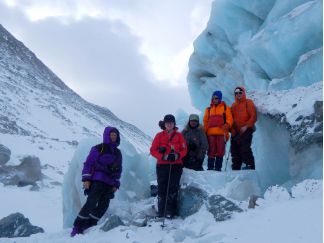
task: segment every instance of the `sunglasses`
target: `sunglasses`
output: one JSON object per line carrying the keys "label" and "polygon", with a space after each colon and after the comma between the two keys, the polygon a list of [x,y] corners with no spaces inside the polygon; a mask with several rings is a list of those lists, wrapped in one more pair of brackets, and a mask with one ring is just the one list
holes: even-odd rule
{"label": "sunglasses", "polygon": [[240,94],[240,95],[244,93],[242,91],[238,91],[233,94],[237,95]]}
{"label": "sunglasses", "polygon": [[216,96],[213,97],[214,100],[218,100],[219,98]]}

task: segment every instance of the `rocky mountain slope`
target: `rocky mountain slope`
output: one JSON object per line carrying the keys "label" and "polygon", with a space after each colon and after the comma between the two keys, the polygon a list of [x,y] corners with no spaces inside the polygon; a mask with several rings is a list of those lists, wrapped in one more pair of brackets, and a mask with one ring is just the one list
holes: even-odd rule
{"label": "rocky mountain slope", "polygon": [[[60,173],[56,176],[61,177],[79,141],[84,138],[93,137],[101,137],[104,127],[108,125],[115,126],[120,130],[123,140],[132,144],[138,152],[146,152],[152,139],[134,126],[119,119],[109,109],[92,104],[83,99],[66,85],[21,42],[14,38],[4,27],[0,25],[0,139],[0,143],[11,150],[11,158],[8,164],[13,165],[18,164],[24,155],[35,155],[39,157],[42,165]],[[107,90],[110,84],[107,83]]]}

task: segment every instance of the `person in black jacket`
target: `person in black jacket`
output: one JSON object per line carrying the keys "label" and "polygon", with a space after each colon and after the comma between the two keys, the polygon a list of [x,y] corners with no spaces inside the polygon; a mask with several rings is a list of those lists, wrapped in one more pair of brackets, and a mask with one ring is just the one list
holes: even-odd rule
{"label": "person in black jacket", "polygon": [[208,148],[208,142],[203,126],[199,122],[199,116],[195,114],[190,114],[188,123],[182,132],[187,144],[188,150],[186,155],[183,160],[184,167],[198,171],[202,171],[204,167],[202,167],[206,152]]}

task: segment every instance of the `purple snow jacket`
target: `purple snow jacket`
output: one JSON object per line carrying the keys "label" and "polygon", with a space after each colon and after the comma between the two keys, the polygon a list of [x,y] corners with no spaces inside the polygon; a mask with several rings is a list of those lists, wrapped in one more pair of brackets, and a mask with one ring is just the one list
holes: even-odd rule
{"label": "purple snow jacket", "polygon": [[[119,132],[116,128],[112,127],[106,127],[104,131],[103,138],[103,143],[97,145],[92,148],[84,164],[82,172],[82,181],[100,181],[114,187],[119,188],[120,184],[120,180],[122,169],[122,156],[121,152],[117,147],[120,143],[120,136]],[[115,132],[118,136],[116,141],[114,144],[110,139],[110,132]]]}

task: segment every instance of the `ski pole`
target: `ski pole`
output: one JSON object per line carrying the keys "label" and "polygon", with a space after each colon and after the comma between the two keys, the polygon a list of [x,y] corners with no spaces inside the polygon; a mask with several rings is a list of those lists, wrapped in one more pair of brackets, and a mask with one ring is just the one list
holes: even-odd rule
{"label": "ski pole", "polygon": [[171,173],[172,164],[170,162],[169,171],[168,182],[167,187],[166,198],[164,208],[163,216],[163,220],[162,225],[161,224],[162,230],[165,226],[164,225],[165,221],[166,209],[168,200],[169,188],[170,183]]}
{"label": "ski pole", "polygon": [[[224,130],[224,137],[225,149],[226,152],[226,145],[227,141],[226,138],[226,134]],[[227,158],[225,166],[225,171],[226,173],[227,165],[228,155]]]}
{"label": "ski pole", "polygon": [[225,167],[225,173],[227,169],[227,166],[229,158],[230,151],[231,149],[231,145],[230,145],[227,156]]}

